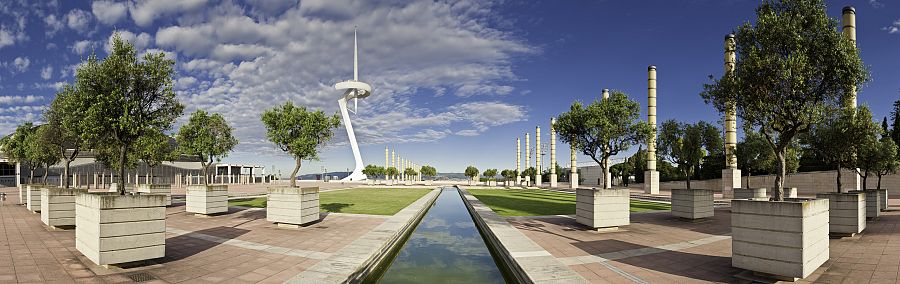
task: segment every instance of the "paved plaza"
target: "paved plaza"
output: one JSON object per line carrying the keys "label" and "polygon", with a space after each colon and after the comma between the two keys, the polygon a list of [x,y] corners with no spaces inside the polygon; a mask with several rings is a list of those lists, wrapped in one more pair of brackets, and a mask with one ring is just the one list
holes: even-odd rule
{"label": "paved plaza", "polygon": [[[74,248],[74,230],[50,230],[40,222],[40,216],[12,203],[19,198],[13,188],[2,188],[7,197],[0,209],[0,283],[132,283],[143,280],[147,283],[280,283],[293,279],[302,279],[301,274],[315,266],[339,258],[339,253],[386,223],[393,217],[350,214],[327,214],[321,222],[298,230],[280,229],[265,220],[265,209],[231,207],[228,213],[211,217],[198,217],[185,212],[183,202],[167,208],[166,257],[128,268],[96,266]],[[743,271],[731,267],[730,215],[728,207],[720,207],[711,220],[691,222],[672,217],[668,212],[632,214],[631,225],[614,232],[587,231],[570,216],[507,217],[507,222],[562,263],[592,283],[747,283],[751,282],[735,276]],[[811,276],[799,283],[900,283],[900,200],[894,199],[893,209],[872,222],[861,236],[831,240],[831,259]]]}

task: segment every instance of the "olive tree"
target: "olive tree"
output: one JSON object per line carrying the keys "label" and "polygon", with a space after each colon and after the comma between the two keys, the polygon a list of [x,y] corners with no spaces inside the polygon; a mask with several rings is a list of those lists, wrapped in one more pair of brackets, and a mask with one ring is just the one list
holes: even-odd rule
{"label": "olive tree", "polygon": [[413,168],[407,168],[404,170],[404,174],[409,177],[414,177],[418,174],[416,170]]}
{"label": "olive tree", "polygon": [[70,165],[84,147],[88,146],[81,135],[86,130],[85,115],[85,111],[89,108],[88,100],[80,98],[84,94],[79,94],[73,86],[69,85],[65,85],[52,102],[46,112],[44,113],[48,135],[43,139],[45,143],[52,145],[56,154],[63,160],[63,171],[62,175],[64,188],[69,188],[70,180]]}
{"label": "olive tree", "polygon": [[28,122],[18,126],[13,133],[0,140],[0,147],[8,159],[12,162],[18,163],[23,165],[27,164],[29,171],[29,177],[28,184],[33,183],[34,171],[39,165],[29,160],[27,153],[28,145],[26,142],[29,136],[33,135],[36,129],[32,123]]}
{"label": "olive tree", "polygon": [[716,127],[708,123],[701,121],[695,124],[681,123],[674,120],[668,120],[663,122],[660,129],[658,149],[659,155],[666,158],[677,167],[686,178],[686,183],[687,189],[691,189],[691,179],[694,175],[695,171],[700,167],[701,160],[709,153],[717,153],[723,149],[722,140]]}
{"label": "olive tree", "polygon": [[478,176],[480,172],[476,167],[472,166],[469,166],[465,169],[464,174],[464,175],[473,180]]}
{"label": "olive tree", "polygon": [[437,173],[436,169],[432,166],[426,165],[427,166],[422,166],[420,170],[422,175],[425,177],[434,179],[433,178],[437,175]]}
{"label": "olive tree", "polygon": [[828,165],[834,167],[837,171],[836,180],[837,192],[842,192],[842,169],[849,169],[856,171],[860,164],[860,160],[865,154],[863,149],[867,142],[876,139],[879,126],[873,122],[871,113],[866,106],[862,106],[857,109],[845,108],[827,117],[824,122],[814,125],[809,132],[807,140],[812,151]]}
{"label": "olive tree", "polygon": [[[608,99],[597,100],[585,107],[579,102],[574,102],[569,111],[561,114],[557,117],[555,127],[564,143],[577,145],[577,149],[601,165],[603,172],[607,172],[610,166],[608,162],[609,158],[629,149],[633,145],[647,140],[654,131],[648,123],[639,119],[640,113],[639,103],[629,99],[625,93],[618,91],[613,91]],[[604,178],[603,188],[611,187]]]}
{"label": "olive tree", "polygon": [[388,177],[397,177],[395,176],[399,175],[399,170],[395,167],[389,167],[385,169],[386,180],[387,179],[393,179]]}
{"label": "olive tree", "polygon": [[59,162],[61,158],[56,151],[58,149],[53,145],[47,143],[55,134],[50,126],[46,124],[37,126],[35,132],[27,136],[25,141],[26,145],[26,158],[33,164],[32,168],[39,166],[43,166],[44,172],[42,179],[42,184],[47,184],[47,179],[49,175],[49,167]]}
{"label": "olive tree", "polygon": [[876,151],[879,156],[876,160],[877,161],[872,169],[877,178],[877,189],[882,189],[882,177],[885,175],[896,173],[900,165],[900,149],[898,149],[898,145],[889,137],[884,137],[879,140]]}
{"label": "olive tree", "polygon": [[366,167],[362,170],[362,173],[366,175],[372,179],[377,179],[377,177],[384,174],[384,169],[385,168],[369,164],[371,165],[364,166]]}
{"label": "olive tree", "polygon": [[493,180],[499,171],[496,169],[488,169],[483,172],[483,176],[487,178],[489,180]]}
{"label": "olive tree", "polygon": [[178,147],[177,151],[182,154],[192,156],[198,158],[201,162],[203,177],[203,184],[208,186],[209,172],[209,168],[215,161],[219,161],[224,157],[238,144],[238,140],[232,135],[232,129],[221,115],[217,113],[210,114],[202,110],[196,110],[190,117],[187,123],[179,129],[176,139]]}
{"label": "olive tree", "polygon": [[774,152],[779,163],[772,193],[773,200],[783,201],[783,185],[786,173],[785,160],[787,149],[798,135],[808,132],[811,126],[822,121],[828,113],[850,99],[852,92],[866,81],[868,76],[854,43],[839,32],[837,21],[826,14],[824,0],[766,0],[756,9],[757,21],[749,21],[738,27],[735,33],[736,50],[738,55],[734,70],[706,85],[701,95],[707,103],[711,104],[720,112],[732,111],[732,106],[745,125],[758,128]]}
{"label": "olive tree", "polygon": [[[75,87],[77,104],[85,106],[82,122],[81,140],[91,141],[97,154],[96,159],[111,168],[118,170],[118,184],[125,185],[125,168],[134,168],[137,159],[134,154],[137,144],[142,137],[164,132],[170,129],[173,123],[182,113],[184,106],[179,103],[173,90],[174,60],[169,59],[161,52],[156,53],[148,52],[140,59],[132,44],[124,41],[116,33],[113,37],[111,54],[101,61],[94,54],[81,64],[75,72]],[[118,190],[120,194],[125,195],[125,186],[120,186]]]}
{"label": "olive tree", "polygon": [[302,160],[318,160],[319,146],[331,140],[334,135],[332,130],[340,125],[340,120],[337,114],[328,117],[322,110],[308,111],[305,106],[295,107],[290,101],[285,104],[266,111],[262,115],[262,121],[267,130],[267,138],[274,143],[283,151],[291,155],[295,160],[295,166],[291,174],[290,186],[295,188],[297,173],[300,171]]}

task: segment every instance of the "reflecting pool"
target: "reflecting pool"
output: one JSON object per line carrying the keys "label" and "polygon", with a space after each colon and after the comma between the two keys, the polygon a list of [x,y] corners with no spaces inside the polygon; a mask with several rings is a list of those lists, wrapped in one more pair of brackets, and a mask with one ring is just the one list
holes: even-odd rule
{"label": "reflecting pool", "polygon": [[378,283],[500,283],[506,283],[502,273],[499,269],[456,188],[444,188],[434,203],[400,250],[393,261],[378,281]]}

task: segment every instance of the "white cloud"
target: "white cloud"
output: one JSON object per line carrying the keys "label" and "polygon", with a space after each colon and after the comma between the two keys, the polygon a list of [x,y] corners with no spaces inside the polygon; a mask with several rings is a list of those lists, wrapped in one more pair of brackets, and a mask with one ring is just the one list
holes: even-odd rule
{"label": "white cloud", "polygon": [[879,8],[884,7],[884,4],[877,0],[869,0],[869,4],[874,8]]}
{"label": "white cloud", "polygon": [[886,31],[890,34],[900,34],[900,19],[899,19],[894,22],[893,22],[891,26],[888,26],[881,29],[885,31]]}
{"label": "white cloud", "polygon": [[4,28],[0,28],[0,48],[7,46],[9,46],[15,44],[16,40],[15,34],[12,32]]}
{"label": "white cloud", "polygon": [[19,72],[23,72],[27,71],[28,67],[29,67],[31,62],[29,58],[27,57],[18,57],[13,60],[13,64],[17,71]]}
{"label": "white cloud", "polygon": [[40,102],[43,98],[39,96],[28,95],[26,96],[0,96],[0,104],[14,104],[31,103]]}
{"label": "white cloud", "polygon": [[42,68],[41,73],[41,78],[45,80],[47,80],[51,79],[53,71],[53,67],[49,65],[45,66],[47,67]]}
{"label": "white cloud", "polygon": [[79,9],[72,9],[66,16],[66,23],[68,27],[79,32],[86,32],[89,26],[91,19],[91,14],[86,11]]}
{"label": "white cloud", "polygon": [[57,33],[61,29],[65,26],[65,23],[54,14],[46,15],[43,20],[47,28],[45,32],[48,37],[51,37]]}
{"label": "white cloud", "polygon": [[[241,143],[235,153],[274,155],[271,144],[262,139],[266,135],[259,119],[261,112],[287,101],[332,113],[338,110],[336,100],[341,94],[331,86],[352,76],[352,29],[359,25],[360,79],[374,86],[374,95],[359,102],[359,113],[352,118],[360,144],[437,141],[451,135],[480,135],[490,128],[527,119],[527,110],[519,105],[498,100],[496,96],[517,94],[511,83],[518,80],[513,70],[513,58],[540,52],[511,33],[489,26],[496,14],[491,3],[486,1],[432,2],[405,3],[340,0],[306,0],[297,5],[284,5],[283,11],[269,7],[265,1],[252,1],[249,8],[228,1],[194,12],[190,20],[179,20],[179,25],[159,27],[154,37],[156,47],[176,52],[179,58],[178,69],[182,75],[175,83],[177,93],[187,107],[186,114],[198,109],[222,113],[235,128],[235,134]],[[422,104],[419,95],[442,95],[441,105]],[[346,131],[336,129],[335,145],[346,143]],[[131,12],[136,23],[140,17]]]}
{"label": "white cloud", "polygon": [[96,43],[94,41],[86,40],[79,40],[81,41],[76,41],[71,47],[72,51],[79,55],[83,55],[89,52],[94,48]]}
{"label": "white cloud", "polygon": [[159,16],[175,14],[185,11],[191,11],[202,7],[206,4],[207,0],[139,0],[128,7],[133,21],[139,26],[145,27],[150,25]]}
{"label": "white cloud", "polygon": [[93,13],[100,22],[105,24],[110,25],[117,23],[127,15],[127,7],[125,3],[110,1],[94,1],[91,6]]}
{"label": "white cloud", "polygon": [[110,52],[112,49],[112,41],[115,34],[118,33],[121,39],[125,41],[130,42],[134,46],[136,51],[140,52],[150,47],[153,41],[153,37],[148,34],[143,32],[139,34],[134,33],[126,30],[118,30],[111,33],[104,47],[104,51]]}

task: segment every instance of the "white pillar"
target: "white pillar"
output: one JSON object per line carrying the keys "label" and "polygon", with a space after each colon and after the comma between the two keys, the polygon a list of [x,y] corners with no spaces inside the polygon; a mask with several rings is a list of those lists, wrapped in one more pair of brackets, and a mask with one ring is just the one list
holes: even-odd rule
{"label": "white pillar", "polygon": [[577,171],[577,162],[576,158],[577,154],[576,147],[574,141],[570,145],[570,178],[569,176],[570,184],[570,189],[577,189],[579,186],[579,175]]}
{"label": "white pillar", "polygon": [[[842,31],[843,35],[852,41],[855,47],[857,42],[856,31],[856,12],[854,7],[850,6],[845,6],[842,11]],[[849,102],[847,102],[848,106],[856,108],[857,104],[857,91],[855,85],[851,89],[851,98]]]}
{"label": "white pillar", "polygon": [[536,128],[536,135],[535,140],[536,138],[535,155],[536,164],[535,168],[536,170],[535,181],[535,185],[539,187],[542,185],[542,178],[541,147],[541,135],[540,128],[538,125]]}
{"label": "white pillar", "polygon": [[555,122],[555,118],[551,118],[550,127],[550,188],[556,188],[557,186],[556,159],[556,141]]}
{"label": "white pillar", "polygon": [[[527,170],[530,166],[531,168],[530,161],[531,154],[530,141],[530,133],[526,133],[525,136],[525,148],[526,154],[525,165],[524,169]],[[524,177],[526,186],[530,185],[531,181],[531,180],[530,176],[526,176]]]}
{"label": "white pillar", "polygon": [[[610,168],[611,166],[609,162],[609,158],[604,158],[604,162],[607,166],[603,169],[603,173],[602,173],[604,180],[604,184],[600,186],[603,188],[612,188],[612,181],[610,172]],[[610,94],[608,89],[603,89],[602,92],[602,99],[605,100],[609,99]]]}
{"label": "white pillar", "polygon": [[657,95],[657,85],[656,66],[648,66],[648,121],[653,131],[650,138],[648,139],[647,162],[647,171],[645,171],[644,188],[644,192],[648,194],[659,194],[659,173],[656,169],[656,143],[657,129],[656,125],[657,103],[656,99]]}
{"label": "white pillar", "polygon": [[[722,192],[724,198],[733,198],[733,189],[741,187],[741,171],[739,170],[737,157],[734,155],[737,146],[736,123],[736,107],[734,102],[730,102],[725,112],[725,135],[726,167],[722,172]],[[724,72],[726,76],[733,72],[736,64],[735,41],[733,33],[726,36],[724,46]]]}
{"label": "white pillar", "polygon": [[520,177],[521,169],[521,143],[520,138],[517,137],[516,140],[517,145],[516,146],[516,174],[515,185],[521,185],[521,175]]}

